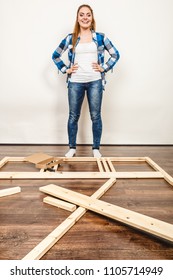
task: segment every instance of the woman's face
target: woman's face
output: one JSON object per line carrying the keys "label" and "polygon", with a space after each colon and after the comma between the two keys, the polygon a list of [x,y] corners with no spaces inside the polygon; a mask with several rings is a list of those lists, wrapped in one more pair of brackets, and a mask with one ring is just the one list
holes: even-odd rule
{"label": "woman's face", "polygon": [[83,7],[79,10],[78,15],[78,22],[81,28],[86,29],[90,28],[92,23],[93,17],[92,19],[92,14],[89,8],[87,7]]}

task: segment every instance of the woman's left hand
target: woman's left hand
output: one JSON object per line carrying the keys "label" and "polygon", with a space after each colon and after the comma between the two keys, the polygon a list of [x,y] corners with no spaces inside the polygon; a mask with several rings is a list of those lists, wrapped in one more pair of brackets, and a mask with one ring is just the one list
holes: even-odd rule
{"label": "woman's left hand", "polygon": [[93,62],[92,64],[92,68],[97,72],[102,72],[105,70],[97,63]]}

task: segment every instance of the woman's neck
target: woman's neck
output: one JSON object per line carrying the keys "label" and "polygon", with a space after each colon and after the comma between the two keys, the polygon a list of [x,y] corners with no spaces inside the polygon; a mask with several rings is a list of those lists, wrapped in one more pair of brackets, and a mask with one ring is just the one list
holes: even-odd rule
{"label": "woman's neck", "polygon": [[80,38],[80,42],[83,43],[91,42],[92,40],[92,33],[90,29],[86,29],[85,31],[85,29],[81,29],[79,34]]}

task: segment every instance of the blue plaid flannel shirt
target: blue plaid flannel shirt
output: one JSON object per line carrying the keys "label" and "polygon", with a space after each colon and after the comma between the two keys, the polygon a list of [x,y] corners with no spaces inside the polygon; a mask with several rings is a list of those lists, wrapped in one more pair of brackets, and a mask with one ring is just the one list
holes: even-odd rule
{"label": "blue plaid flannel shirt", "polygon": [[[92,35],[93,39],[97,46],[98,58],[98,62],[104,70],[101,74],[103,85],[103,89],[106,83],[105,77],[105,73],[112,69],[118,60],[120,56],[118,51],[112,43],[103,33],[99,33],[94,31],[92,31]],[[75,57],[75,52],[73,52],[72,47],[72,34],[68,34],[61,42],[57,48],[54,52],[52,56],[52,58],[55,64],[60,71],[65,74],[67,69],[71,67],[74,63]],[[69,64],[68,67],[61,58],[62,54],[67,50],[68,50],[68,54]],[[110,56],[107,62],[104,62],[105,53],[105,49],[109,54]],[[67,83],[70,79],[71,75],[69,73],[67,76]],[[80,40],[79,36],[76,43],[76,46],[79,42]]]}

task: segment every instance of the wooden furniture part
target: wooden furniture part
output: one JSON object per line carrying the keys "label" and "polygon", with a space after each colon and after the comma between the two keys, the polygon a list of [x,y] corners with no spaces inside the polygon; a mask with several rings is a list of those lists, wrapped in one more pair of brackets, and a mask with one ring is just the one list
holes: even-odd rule
{"label": "wooden furniture part", "polygon": [[[40,190],[58,197],[80,206],[77,210],[76,210],[59,226],[39,244],[24,259],[38,259],[60,239],[88,209],[119,221],[133,227],[171,242],[173,241],[173,225],[120,207],[98,200],[96,196],[93,195],[92,197],[84,196],[78,193],[72,193],[68,190],[52,185],[43,187]],[[45,163],[39,167],[41,172],[4,172],[0,170],[0,179],[53,179],[98,179],[105,178],[109,179],[107,183],[111,180],[113,181],[120,178],[124,179],[133,178],[137,179],[144,178],[158,178],[166,180],[171,185],[173,185],[173,178],[152,160],[148,157],[107,157],[98,159],[89,157],[80,157],[68,158],[62,157],[60,158],[54,158],[52,163],[50,163],[50,158],[47,159],[49,164],[55,164],[53,168],[56,169],[56,160],[62,163],[73,165],[73,162],[78,163],[82,162],[89,163],[96,163],[96,167],[97,171],[93,172],[81,172],[77,171],[73,172],[67,172],[55,170],[57,172],[49,172],[48,167],[45,172]],[[148,164],[152,171],[117,172],[114,167],[113,162],[134,163],[132,162],[140,163],[142,162]],[[28,158],[20,157],[5,157],[0,162],[0,169],[8,162],[28,162]],[[54,192],[56,187],[56,196]],[[57,194],[57,187],[59,189]]]}
{"label": "wooden furniture part", "polygon": [[57,170],[59,164],[63,162],[64,161],[60,158],[50,156],[46,154],[41,153],[37,153],[24,158],[24,161],[30,162],[35,164],[36,168],[40,168],[46,170],[48,169],[50,171],[55,171],[55,165]]}
{"label": "wooden furniture part", "polygon": [[[87,157],[75,158],[65,158],[61,157],[63,158],[58,158],[59,162],[64,163],[68,163],[73,164],[73,162],[95,162],[99,170],[95,172],[66,172],[62,171],[50,172],[6,172],[0,171],[0,179],[70,179],[74,178],[79,179],[91,178],[92,179],[103,178],[107,179],[112,178],[136,178],[134,179],[141,178],[164,178],[169,184],[173,185],[173,178],[169,175],[161,168],[157,165],[151,159],[143,157],[124,157],[120,158],[116,157],[103,158],[99,159]],[[113,165],[114,161],[119,162],[145,162],[154,169],[153,171],[141,172],[116,172]],[[6,157],[0,161],[0,168],[2,168],[6,163],[11,162],[24,162],[28,161],[28,158],[16,157]],[[43,168],[39,167],[43,169],[45,167],[43,164]],[[56,162],[54,163],[56,167]]]}
{"label": "wooden furniture part", "polygon": [[[60,238],[83,216],[86,212],[88,210],[82,207],[79,207],[66,219],[53,231],[44,239],[23,258],[23,260],[37,260],[41,258]],[[116,179],[109,179],[106,183],[95,192],[91,197],[94,198],[100,198],[116,181]]]}
{"label": "wooden furniture part", "polygon": [[59,199],[58,199],[48,196],[44,198],[43,201],[45,203],[61,208],[72,212],[76,209],[76,205],[75,205],[71,203],[65,202],[67,201],[63,201]]}
{"label": "wooden furniture part", "polygon": [[[124,179],[142,179],[154,178],[152,179],[160,178],[164,178],[164,174],[163,176],[161,172],[53,172],[4,172],[0,172],[0,179],[8,179],[12,180],[19,179],[31,179],[29,180],[36,179],[107,179],[111,178]],[[171,180],[171,185],[173,185],[173,183]]]}
{"label": "wooden furniture part", "polygon": [[9,188],[0,190],[0,197],[8,196],[11,195],[21,192],[21,188],[19,187],[12,187],[14,188]]}
{"label": "wooden furniture part", "polygon": [[151,159],[148,157],[145,158],[145,159],[148,164],[152,167],[158,172],[161,172],[164,177],[164,178],[169,184],[173,185],[173,178],[166,172],[157,164]]}
{"label": "wooden furniture part", "polygon": [[167,240],[173,242],[173,225],[145,215],[114,205],[99,200],[67,189],[61,187],[56,185],[51,184],[43,187],[40,187],[40,191],[68,201],[76,204],[89,210],[93,211],[102,215],[121,222],[131,226],[148,233]]}

